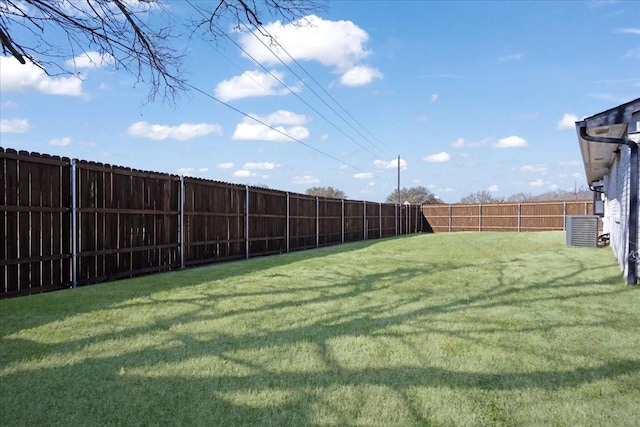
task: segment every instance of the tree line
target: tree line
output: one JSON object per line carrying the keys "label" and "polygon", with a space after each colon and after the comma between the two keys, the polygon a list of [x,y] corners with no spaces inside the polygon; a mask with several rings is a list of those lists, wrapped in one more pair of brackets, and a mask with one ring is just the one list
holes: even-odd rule
{"label": "tree line", "polygon": [[[581,187],[571,191],[559,190],[551,191],[537,195],[523,192],[515,193],[507,197],[494,196],[491,192],[485,190],[473,192],[466,196],[462,197],[458,203],[465,204],[512,203],[534,201],[575,200],[588,200],[592,199],[593,195],[592,191],[587,188]],[[392,193],[388,195],[385,201],[387,203],[431,204],[446,203],[428,189],[422,186],[408,188],[394,189]],[[306,190],[306,195],[331,198],[344,199],[348,196],[341,190],[330,186],[328,187],[312,187]]]}

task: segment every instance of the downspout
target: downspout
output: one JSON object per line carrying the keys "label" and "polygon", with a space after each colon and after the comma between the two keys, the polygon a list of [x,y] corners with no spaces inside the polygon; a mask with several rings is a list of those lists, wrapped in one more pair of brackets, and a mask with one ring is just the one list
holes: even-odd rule
{"label": "downspout", "polygon": [[630,149],[630,182],[629,215],[629,234],[627,264],[628,269],[627,280],[627,284],[632,285],[637,284],[637,263],[639,259],[638,248],[638,195],[639,191],[638,158],[638,145],[632,140],[627,137],[623,138],[595,137],[587,134],[587,129],[584,123],[579,128],[580,137],[587,141],[591,142],[615,144],[626,144]]}

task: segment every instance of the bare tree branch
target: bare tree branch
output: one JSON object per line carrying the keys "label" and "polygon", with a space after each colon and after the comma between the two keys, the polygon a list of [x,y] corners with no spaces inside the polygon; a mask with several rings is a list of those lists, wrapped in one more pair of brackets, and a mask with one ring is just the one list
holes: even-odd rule
{"label": "bare tree branch", "polygon": [[[228,18],[236,26],[246,25],[259,29],[264,19],[282,19],[288,22],[324,8],[325,0],[222,0],[195,4],[187,1],[200,14],[188,23],[183,22],[167,8],[162,0],[1,0],[0,5],[0,38],[3,54],[12,56],[22,64],[32,63],[51,75],[57,74],[55,69],[63,73],[75,73],[75,66],[69,66],[68,61],[80,54],[94,51],[112,59],[111,68],[125,70],[136,76],[138,82],[149,84],[149,100],[153,100],[159,95],[173,103],[178,95],[189,87],[183,77],[184,53],[174,47],[180,44],[175,42],[180,35],[175,30],[181,28],[192,34],[199,32],[214,40],[227,32],[218,22]],[[63,39],[67,39],[66,45],[58,43]]]}

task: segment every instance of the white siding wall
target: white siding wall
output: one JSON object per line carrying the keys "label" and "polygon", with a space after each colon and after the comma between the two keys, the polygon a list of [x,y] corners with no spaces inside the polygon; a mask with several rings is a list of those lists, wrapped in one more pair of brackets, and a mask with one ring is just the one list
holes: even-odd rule
{"label": "white siding wall", "polygon": [[[626,146],[622,146],[620,153],[610,168],[610,174],[604,177],[605,203],[605,215],[603,218],[603,232],[610,233],[610,244],[626,278],[628,273],[627,257],[629,232],[629,226],[628,222],[629,214],[629,207],[630,189],[629,184],[630,162],[630,149]],[[635,135],[631,137],[636,141]]]}

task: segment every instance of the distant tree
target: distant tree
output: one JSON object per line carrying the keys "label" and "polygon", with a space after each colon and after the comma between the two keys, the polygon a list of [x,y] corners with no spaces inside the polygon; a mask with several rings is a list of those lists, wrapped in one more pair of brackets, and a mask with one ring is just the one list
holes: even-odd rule
{"label": "distant tree", "polygon": [[431,204],[442,203],[442,201],[433,193],[424,187],[420,186],[408,188],[404,187],[400,189],[400,197],[398,200],[398,190],[396,189],[387,197],[386,202],[389,203],[397,203],[399,199],[401,204],[408,202],[411,204]]}
{"label": "distant tree", "polygon": [[312,187],[306,190],[306,194],[308,195],[328,198],[343,199],[347,197],[345,193],[338,189],[337,189],[330,186],[326,187]]}
{"label": "distant tree", "polygon": [[3,0],[0,3],[0,44],[3,54],[12,56],[22,64],[33,64],[49,74],[76,73],[76,62],[79,57],[97,64],[127,70],[149,86],[151,100],[159,93],[170,99],[189,87],[182,66],[185,61],[184,39],[190,37],[214,41],[232,32],[231,26],[260,30],[265,19],[275,18],[290,21],[325,8],[325,0],[225,0],[188,2],[190,16],[176,12],[171,2],[151,0]]}
{"label": "distant tree", "polygon": [[460,203],[468,204],[487,203],[497,203],[504,202],[504,198],[494,197],[490,192],[485,190],[481,190],[470,194],[460,199]]}
{"label": "distant tree", "polygon": [[572,190],[555,190],[540,194],[541,195],[534,196],[533,200],[538,201],[582,200],[590,200],[593,198],[593,194],[591,190],[585,187],[577,187]]}
{"label": "distant tree", "polygon": [[531,201],[535,198],[534,197],[531,193],[519,192],[511,195],[505,199],[509,202],[520,202]]}

